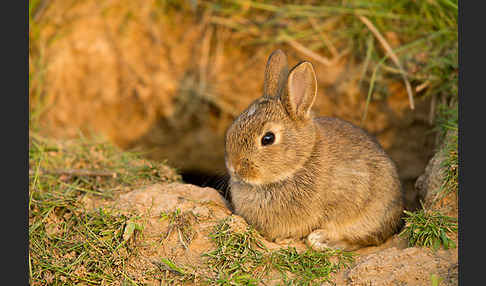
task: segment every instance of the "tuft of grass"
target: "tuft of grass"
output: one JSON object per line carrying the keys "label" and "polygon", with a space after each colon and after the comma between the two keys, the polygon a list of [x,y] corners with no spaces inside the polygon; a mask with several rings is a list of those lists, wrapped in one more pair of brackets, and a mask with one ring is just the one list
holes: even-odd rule
{"label": "tuft of grass", "polygon": [[400,235],[407,238],[410,246],[419,246],[428,247],[437,250],[442,245],[445,249],[454,248],[456,247],[455,243],[448,235],[448,233],[455,232],[457,231],[457,218],[442,215],[441,213],[437,211],[421,209],[421,210],[414,212],[404,211],[407,216],[404,219],[406,224]]}
{"label": "tuft of grass", "polygon": [[233,232],[230,227],[228,219],[219,223],[210,235],[211,240],[216,244],[217,249],[202,255],[207,258],[207,264],[215,277],[209,279],[210,284],[215,285],[230,285],[234,284],[241,285],[254,285],[261,280],[263,276],[266,272],[267,268],[261,267],[264,263],[264,252],[266,248],[256,236],[256,232],[253,228],[249,227],[243,232]]}
{"label": "tuft of grass", "polygon": [[[345,252],[340,250],[332,250],[330,249],[324,252],[317,252],[309,249],[302,253],[298,253],[295,248],[289,248],[276,251],[271,254],[272,265],[281,272],[284,283],[290,285],[321,285],[324,281],[329,281],[331,274],[346,266],[353,261],[353,254],[349,252]],[[292,274],[293,278],[288,278],[287,272]],[[335,261],[337,260],[337,262],[332,262],[331,259]]]}
{"label": "tuft of grass", "polygon": [[250,225],[244,232],[234,232],[229,225],[229,220],[225,219],[216,226],[214,231],[210,236],[218,249],[204,254],[207,258],[206,263],[214,276],[207,279],[210,285],[259,285],[265,281],[265,276],[272,271],[278,271],[283,282],[287,285],[319,285],[325,281],[329,281],[330,275],[353,261],[352,254],[348,252],[333,250],[322,252],[317,252],[310,249],[300,253],[294,248],[281,249],[276,251],[269,251],[260,240],[256,231]]}

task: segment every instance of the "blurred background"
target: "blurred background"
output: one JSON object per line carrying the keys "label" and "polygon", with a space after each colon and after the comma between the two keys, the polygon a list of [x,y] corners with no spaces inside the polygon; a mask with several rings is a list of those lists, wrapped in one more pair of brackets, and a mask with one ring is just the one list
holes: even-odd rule
{"label": "blurred background", "polygon": [[437,127],[444,115],[457,111],[458,47],[457,22],[457,1],[448,0],[344,1],[325,0],[281,1],[206,1],[196,0],[174,1],[150,0],[142,1],[114,0],[29,0],[29,132],[55,138],[102,137],[123,149],[141,152],[149,159],[165,161],[180,172],[185,181],[220,188],[224,172],[224,134],[231,121],[255,99],[261,96],[265,64],[270,53],[278,48],[286,52],[291,66],[302,60],[312,61],[317,74],[318,94],[314,108],[315,113],[325,116],[336,116],[362,127],[375,136],[396,163],[410,203],[415,203],[414,184],[438,145]]}

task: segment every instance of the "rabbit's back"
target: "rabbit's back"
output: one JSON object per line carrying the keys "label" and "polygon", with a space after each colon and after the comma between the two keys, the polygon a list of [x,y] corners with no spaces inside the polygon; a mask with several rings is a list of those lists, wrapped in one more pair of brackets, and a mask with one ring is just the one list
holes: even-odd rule
{"label": "rabbit's back", "polygon": [[319,127],[318,137],[319,165],[320,174],[316,176],[316,185],[319,195],[321,213],[325,214],[321,227],[327,229],[340,229],[345,233],[349,240],[363,240],[362,244],[377,244],[394,232],[400,226],[400,219],[403,209],[403,193],[394,162],[389,158],[375,138],[362,129],[346,121],[337,118],[325,117],[318,117],[313,119]]}
{"label": "rabbit's back", "polygon": [[[318,161],[320,166],[319,170],[323,179],[330,178],[324,182],[331,184],[337,184],[341,187],[348,185],[350,190],[357,185],[362,185],[371,193],[376,193],[375,189],[383,190],[387,193],[398,194],[402,193],[395,165],[391,159],[385,152],[376,139],[365,131],[349,122],[337,118],[327,117],[317,117],[313,119],[318,127],[316,147],[318,151]],[[338,179],[343,176],[350,176],[352,180]]]}

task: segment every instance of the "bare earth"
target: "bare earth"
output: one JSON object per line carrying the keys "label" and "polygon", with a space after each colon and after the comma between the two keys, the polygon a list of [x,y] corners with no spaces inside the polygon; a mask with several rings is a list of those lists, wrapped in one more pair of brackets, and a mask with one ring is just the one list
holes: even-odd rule
{"label": "bare earth", "polygon": [[[137,281],[152,284],[158,281],[145,281],[143,273],[159,267],[156,262],[165,257],[181,265],[191,265],[204,270],[202,254],[211,250],[215,247],[209,239],[209,235],[217,223],[228,216],[232,217],[231,228],[237,232],[245,229],[247,225],[243,218],[233,214],[227,207],[227,203],[215,189],[198,187],[193,185],[177,183],[157,184],[122,194],[116,199],[112,201],[103,201],[87,196],[84,201],[87,208],[110,207],[117,209],[122,213],[128,211],[138,214],[145,230],[132,242],[140,246],[141,251],[129,260],[133,277],[140,279]],[[427,248],[409,247],[404,239],[396,235],[380,246],[365,248],[356,251],[357,255],[353,264],[347,269],[342,270],[334,275],[333,279],[336,285],[431,285],[432,275],[437,275],[441,281],[439,285],[458,285],[458,248],[447,250],[440,249],[435,252]],[[168,213],[177,209],[184,215],[192,229],[190,242],[185,244],[178,231],[169,231],[169,223],[167,219],[161,219],[161,213]],[[268,248],[272,249],[293,246],[300,250],[304,250],[306,245],[301,241],[296,241],[277,244],[263,240]]]}

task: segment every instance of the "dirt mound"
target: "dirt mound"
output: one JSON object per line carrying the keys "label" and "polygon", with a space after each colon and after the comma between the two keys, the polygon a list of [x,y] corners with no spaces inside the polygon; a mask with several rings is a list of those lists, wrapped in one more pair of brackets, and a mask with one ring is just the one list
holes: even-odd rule
{"label": "dirt mound", "polygon": [[219,220],[231,215],[226,206],[226,201],[213,189],[178,183],[170,184],[159,184],[153,185],[119,195],[117,199],[110,201],[101,200],[93,198],[85,199],[84,203],[88,209],[95,209],[100,207],[114,209],[119,212],[138,216],[137,224],[143,225],[143,231],[131,241],[137,245],[137,255],[130,258],[127,262],[130,266],[130,275],[135,278],[141,283],[156,283],[157,281],[148,281],[145,273],[157,270],[164,265],[160,263],[164,257],[180,265],[203,266],[201,255],[213,247],[209,239],[209,235]]}
{"label": "dirt mound", "polygon": [[[144,283],[157,283],[157,279],[149,282],[145,273],[165,267],[161,262],[166,258],[179,265],[191,265],[198,269],[199,274],[211,275],[201,255],[215,249],[214,243],[210,241],[210,234],[221,220],[228,219],[231,232],[239,233],[245,230],[248,225],[242,218],[231,213],[227,206],[227,202],[213,189],[178,183],[152,185],[122,194],[112,201],[99,200],[93,198],[85,200],[85,205],[91,209],[102,207],[115,209],[122,213],[127,211],[138,216],[137,223],[143,225],[143,230],[130,242],[137,244],[137,255],[130,258],[127,263],[130,267],[130,276]],[[405,240],[395,235],[382,246],[359,249],[354,263],[348,268],[340,271],[332,276],[336,285],[430,285],[433,274],[443,280],[442,285],[457,285],[457,249],[432,251],[428,249],[412,247],[407,249]],[[289,241],[278,244],[261,239],[270,250],[294,247],[299,251],[304,251],[306,247],[302,241]],[[185,284],[199,283],[196,279]],[[279,281],[272,278],[275,283]]]}
{"label": "dirt mound", "polygon": [[458,258],[457,251],[450,251],[440,250],[435,253],[428,249],[414,247],[403,249],[389,248],[379,252],[358,258],[354,266],[349,270],[345,272],[345,280],[346,285],[417,285],[431,285],[432,275],[440,277],[442,281],[439,285],[458,285]]}

